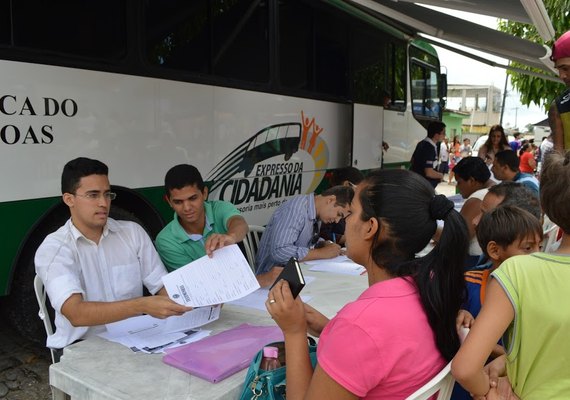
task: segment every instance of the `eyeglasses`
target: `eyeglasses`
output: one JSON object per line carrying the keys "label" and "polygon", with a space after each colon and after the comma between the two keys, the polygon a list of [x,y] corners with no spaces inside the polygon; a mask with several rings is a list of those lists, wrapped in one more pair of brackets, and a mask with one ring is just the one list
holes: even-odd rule
{"label": "eyeglasses", "polygon": [[82,197],[88,200],[94,201],[97,200],[102,197],[106,200],[110,201],[115,199],[117,195],[116,193],[112,192],[107,192],[103,193],[97,192],[89,192],[85,194],[72,194],[75,196]]}

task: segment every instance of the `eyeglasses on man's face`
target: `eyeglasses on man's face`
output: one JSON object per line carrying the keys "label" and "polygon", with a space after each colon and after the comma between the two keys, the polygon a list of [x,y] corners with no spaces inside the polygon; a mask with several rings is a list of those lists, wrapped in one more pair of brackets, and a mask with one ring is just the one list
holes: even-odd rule
{"label": "eyeglasses on man's face", "polygon": [[105,200],[109,201],[113,200],[116,198],[117,194],[113,192],[103,192],[105,193],[97,192],[88,192],[84,194],[72,194],[75,196],[82,197],[88,200],[94,201],[100,199],[102,196]]}

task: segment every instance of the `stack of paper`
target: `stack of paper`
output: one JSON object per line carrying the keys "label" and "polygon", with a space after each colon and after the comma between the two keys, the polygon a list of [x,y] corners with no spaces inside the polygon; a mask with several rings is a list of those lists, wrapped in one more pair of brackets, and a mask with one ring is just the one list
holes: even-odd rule
{"label": "stack of paper", "polygon": [[188,312],[181,316],[173,316],[166,319],[160,319],[145,315],[130,318],[106,325],[107,331],[98,335],[106,339],[125,345],[133,350],[148,353],[161,353],[167,348],[174,347],[193,342],[207,336],[210,332],[193,329],[219,319],[221,306],[217,306],[198,308]]}
{"label": "stack of paper", "polygon": [[328,272],[341,274],[354,275],[361,275],[366,273],[366,269],[361,265],[355,263],[345,255],[341,255],[331,259],[322,259],[318,260],[306,261],[305,264],[311,265],[310,271],[323,272]]}
{"label": "stack of paper", "polygon": [[232,245],[214,251],[213,257],[205,256],[178,269],[163,277],[163,283],[171,299],[182,305],[194,307],[192,311],[178,317],[173,316],[163,320],[146,315],[132,318],[107,325],[107,332],[100,334],[101,337],[120,343],[136,351],[151,353],[161,352],[165,349],[198,340],[208,335],[209,331],[197,331],[193,329],[218,319],[220,312],[220,304],[241,298],[257,290],[259,285],[247,261],[237,245]]}

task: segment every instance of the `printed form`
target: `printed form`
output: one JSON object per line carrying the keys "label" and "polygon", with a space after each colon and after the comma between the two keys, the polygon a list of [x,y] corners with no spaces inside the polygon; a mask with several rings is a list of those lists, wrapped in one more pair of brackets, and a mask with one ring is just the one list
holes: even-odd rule
{"label": "printed form", "polygon": [[218,319],[220,314],[221,305],[197,308],[180,316],[172,316],[166,319],[160,319],[147,315],[143,315],[112,323],[106,324],[106,331],[98,335],[104,338],[119,343],[130,348],[134,351],[149,353],[157,353],[162,352],[167,348],[175,347],[195,341],[207,336],[210,332],[194,329]]}
{"label": "printed form", "polygon": [[212,257],[205,256],[186,265],[170,273],[162,278],[165,287],[171,299],[182,305],[197,307],[219,304],[235,300],[245,296],[257,290],[260,286],[247,261],[236,244],[215,250]]}

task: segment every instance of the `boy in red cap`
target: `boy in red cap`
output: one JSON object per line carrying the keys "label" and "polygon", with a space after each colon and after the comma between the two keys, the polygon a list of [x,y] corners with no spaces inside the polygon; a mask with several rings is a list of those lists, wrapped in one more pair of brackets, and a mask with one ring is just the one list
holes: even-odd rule
{"label": "boy in red cap", "polygon": [[555,67],[558,71],[560,77],[567,86],[566,90],[552,102],[548,115],[549,123],[553,133],[554,147],[557,150],[570,149],[570,31],[567,32],[560,36],[553,46],[551,59],[555,62]]}

